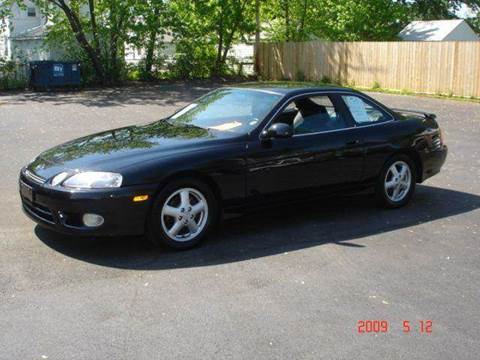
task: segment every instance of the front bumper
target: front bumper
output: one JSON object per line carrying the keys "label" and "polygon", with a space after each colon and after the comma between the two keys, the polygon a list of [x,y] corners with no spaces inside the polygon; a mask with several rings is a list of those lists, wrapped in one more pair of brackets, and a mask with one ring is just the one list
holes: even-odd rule
{"label": "front bumper", "polygon": [[[146,220],[157,186],[153,185],[131,186],[105,190],[86,190],[72,191],[64,189],[57,189],[45,184],[41,185],[32,181],[21,172],[19,181],[32,190],[32,195],[30,199],[20,193],[23,210],[32,220],[42,226],[61,233],[72,235],[111,236],[140,235],[144,233]],[[94,228],[83,226],[82,217],[84,213],[93,213],[101,215],[105,221],[101,226]],[[149,199],[141,202],[133,202],[133,197],[137,195],[149,195]]]}

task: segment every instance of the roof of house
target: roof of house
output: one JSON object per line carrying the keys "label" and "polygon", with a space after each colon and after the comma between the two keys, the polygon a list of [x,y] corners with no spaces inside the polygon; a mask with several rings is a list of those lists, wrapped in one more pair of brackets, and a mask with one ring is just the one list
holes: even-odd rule
{"label": "roof of house", "polygon": [[452,20],[420,21],[414,21],[408,24],[399,34],[400,38],[405,41],[443,41],[452,40],[448,38],[455,32],[458,32],[453,40],[480,40],[480,39],[463,19],[454,19]]}

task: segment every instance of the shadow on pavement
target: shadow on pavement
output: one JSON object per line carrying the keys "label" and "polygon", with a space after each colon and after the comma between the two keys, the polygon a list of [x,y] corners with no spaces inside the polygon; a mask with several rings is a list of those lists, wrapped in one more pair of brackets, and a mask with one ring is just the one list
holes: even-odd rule
{"label": "shadow on pavement", "polygon": [[130,105],[176,105],[179,103],[188,102],[215,88],[226,85],[222,83],[212,81],[208,82],[193,81],[189,82],[172,82],[145,84],[145,83],[123,87],[118,87],[98,89],[88,89],[80,91],[44,92],[24,92],[14,95],[8,101],[9,105],[23,103],[49,103],[55,105],[62,105],[79,104],[90,107],[110,107]]}
{"label": "shadow on pavement", "polygon": [[[410,205],[396,210],[386,210],[377,208],[371,196],[361,195],[322,200],[316,202],[279,207],[225,221],[203,244],[191,250],[179,252],[150,248],[142,238],[87,238],[67,237],[36,226],[35,232],[39,239],[53,249],[67,256],[98,265],[117,268],[145,270],[165,269],[206,266],[240,261],[304,249],[329,243],[361,249],[364,245],[355,244],[355,240],[372,235],[382,234],[399,229],[406,229],[413,226],[472,211],[480,207],[480,196],[463,192],[420,185]],[[383,241],[390,241],[386,235]]]}

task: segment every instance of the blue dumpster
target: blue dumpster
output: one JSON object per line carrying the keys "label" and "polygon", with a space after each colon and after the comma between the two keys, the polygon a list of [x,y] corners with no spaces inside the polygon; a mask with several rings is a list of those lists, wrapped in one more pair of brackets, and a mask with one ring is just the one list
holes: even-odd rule
{"label": "blue dumpster", "polygon": [[80,85],[81,76],[80,75],[80,64],[76,62],[39,61],[30,62],[30,86],[35,89],[46,89],[62,87],[75,87]]}

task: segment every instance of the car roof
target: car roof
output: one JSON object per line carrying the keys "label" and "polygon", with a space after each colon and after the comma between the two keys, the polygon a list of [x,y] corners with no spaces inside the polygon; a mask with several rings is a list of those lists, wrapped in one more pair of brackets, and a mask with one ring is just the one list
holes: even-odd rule
{"label": "car roof", "polygon": [[277,86],[264,86],[246,85],[248,86],[233,87],[229,87],[233,89],[247,90],[267,92],[289,97],[291,96],[300,95],[313,92],[327,91],[342,92],[356,92],[355,90],[348,88],[337,86],[328,86],[328,85],[313,87],[299,87]]}

